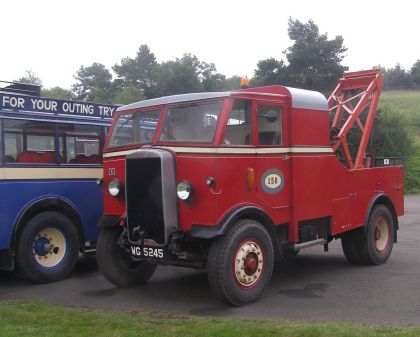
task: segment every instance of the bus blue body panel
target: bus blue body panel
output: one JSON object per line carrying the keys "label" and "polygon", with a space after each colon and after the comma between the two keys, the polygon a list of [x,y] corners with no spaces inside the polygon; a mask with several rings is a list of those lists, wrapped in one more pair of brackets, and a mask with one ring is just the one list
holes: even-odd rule
{"label": "bus blue body panel", "polygon": [[88,180],[78,179],[58,180],[16,180],[0,181],[0,207],[2,211],[0,219],[0,249],[6,249],[11,248],[11,242],[16,224],[19,218],[28,207],[37,201],[47,198],[55,198],[60,199],[68,203],[76,212],[79,216],[82,224],[83,233],[85,241],[95,241],[98,233],[97,222],[102,214],[103,209],[102,202],[102,186],[97,185],[93,179]]}

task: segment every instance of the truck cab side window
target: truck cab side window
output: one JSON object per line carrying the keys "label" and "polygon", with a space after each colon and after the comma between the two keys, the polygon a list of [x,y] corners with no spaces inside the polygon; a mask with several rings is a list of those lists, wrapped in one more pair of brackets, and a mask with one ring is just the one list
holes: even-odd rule
{"label": "truck cab side window", "polygon": [[226,126],[225,136],[223,142],[224,144],[243,145],[251,145],[251,115],[250,102],[245,100],[235,100]]}
{"label": "truck cab side window", "polygon": [[282,112],[280,107],[276,106],[258,106],[258,141],[259,145],[282,145]]}

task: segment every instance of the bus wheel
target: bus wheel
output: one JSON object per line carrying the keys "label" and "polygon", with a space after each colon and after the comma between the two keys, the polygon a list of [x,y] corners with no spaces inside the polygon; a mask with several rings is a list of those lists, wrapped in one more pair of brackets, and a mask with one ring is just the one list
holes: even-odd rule
{"label": "bus wheel", "polygon": [[79,237],[75,227],[69,218],[58,212],[49,211],[38,214],[28,222],[20,233],[17,244],[16,263],[17,272],[25,278],[32,281],[40,283],[53,282],[61,280],[67,277],[73,269],[77,261],[79,249]]}
{"label": "bus wheel", "polygon": [[156,264],[145,261],[139,261],[133,260],[127,247],[121,246],[117,243],[124,229],[120,227],[104,227],[101,228],[97,242],[97,249],[96,256],[99,270],[108,281],[120,287],[129,287],[138,285],[147,282],[153,274],[157,266]]}
{"label": "bus wheel", "polygon": [[393,218],[391,213],[388,208],[383,205],[377,205],[372,210],[369,216],[367,226],[360,242],[360,258],[364,264],[377,265],[385,263],[388,259],[392,251],[395,231]]}
{"label": "bus wheel", "polygon": [[225,235],[214,240],[210,248],[207,264],[207,268],[209,284],[213,291],[218,297],[232,305],[237,306],[255,301],[260,298],[270,281],[273,269],[274,255],[272,242],[269,234],[265,228],[258,222],[250,219],[242,219],[237,222]]}

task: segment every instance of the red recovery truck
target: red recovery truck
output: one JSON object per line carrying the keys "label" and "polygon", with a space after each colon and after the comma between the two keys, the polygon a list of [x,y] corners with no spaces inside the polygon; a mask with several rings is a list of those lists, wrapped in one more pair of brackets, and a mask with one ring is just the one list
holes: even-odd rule
{"label": "red recovery truck", "polygon": [[[159,264],[207,268],[209,283],[215,294],[232,305],[239,305],[254,301],[260,297],[270,281],[274,261],[313,245],[323,245],[326,251],[332,239],[341,238],[344,254],[350,263],[377,265],[387,260],[397,239],[398,219],[403,213],[403,166],[372,167],[372,156],[366,152],[371,134],[383,81],[379,70],[345,73],[329,100],[317,92],[279,86],[250,88],[227,92],[197,93],[157,98],[120,107],[114,119],[104,152],[104,215],[100,221],[101,230],[97,245],[98,268],[111,283],[125,287],[147,282]],[[359,144],[355,148],[349,147],[348,136],[356,127],[359,131]]]}

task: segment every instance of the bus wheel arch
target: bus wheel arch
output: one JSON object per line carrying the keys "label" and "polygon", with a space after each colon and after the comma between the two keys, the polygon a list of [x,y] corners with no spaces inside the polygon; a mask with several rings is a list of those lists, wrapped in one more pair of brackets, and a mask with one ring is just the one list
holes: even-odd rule
{"label": "bus wheel arch", "polygon": [[17,241],[21,232],[26,225],[30,220],[32,218],[38,214],[45,212],[52,211],[62,214],[70,219],[72,223],[75,227],[77,231],[80,243],[82,245],[84,241],[83,228],[82,223],[80,217],[76,211],[70,203],[63,199],[58,197],[49,197],[37,200],[27,205],[19,215],[17,219],[16,223],[14,227],[14,232],[12,238],[11,247],[16,248]]}

